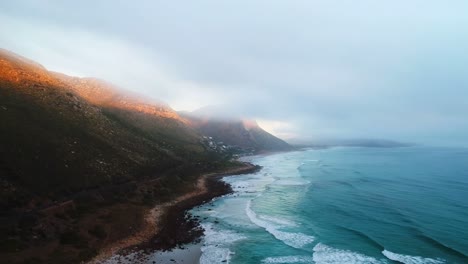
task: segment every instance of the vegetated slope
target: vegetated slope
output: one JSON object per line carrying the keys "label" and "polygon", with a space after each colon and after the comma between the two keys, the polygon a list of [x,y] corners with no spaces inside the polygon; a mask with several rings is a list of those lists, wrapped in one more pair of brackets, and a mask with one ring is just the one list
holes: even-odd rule
{"label": "vegetated slope", "polygon": [[[210,148],[210,142],[200,135],[206,131],[205,127],[180,116],[166,104],[150,102],[123,91],[106,82],[91,78],[77,78],[49,71],[37,63],[0,48],[0,238],[0,259],[7,263],[81,263],[96,255],[98,251],[113,242],[128,238],[142,227],[148,209],[156,204],[170,201],[193,190],[200,174],[236,167],[240,164],[231,161],[229,151]],[[249,127],[241,121],[240,126],[203,134],[219,134],[219,139],[236,144],[248,149],[264,150],[277,149],[272,142],[277,142],[280,149],[283,143],[254,125]],[[181,233],[190,237],[190,231]]]}
{"label": "vegetated slope", "polygon": [[190,120],[190,124],[199,131],[203,135],[211,137],[216,141],[220,141],[235,148],[239,148],[245,151],[255,153],[269,151],[280,151],[291,150],[292,148],[289,144],[264,130],[258,125],[256,121],[250,120],[235,119],[231,118],[227,119],[223,119],[218,117],[212,117],[206,114],[200,115],[196,113],[184,113],[183,116]]}
{"label": "vegetated slope", "polygon": [[194,189],[194,184],[200,174],[239,165],[228,160],[230,156],[208,149],[198,131],[167,105],[144,100],[121,90],[106,82],[91,78],[77,78],[49,71],[37,63],[0,48],[0,238],[0,258],[6,263],[80,263],[94,256],[109,243],[125,239],[140,229],[145,220],[147,210],[157,203],[167,202]]}
{"label": "vegetated slope", "polygon": [[50,72],[40,65],[10,52],[0,49],[0,173],[2,185],[2,206],[11,206],[19,202],[21,191],[46,194],[68,193],[102,184],[129,180],[145,173],[157,173],[182,164],[204,158],[204,149],[200,143],[198,134],[174,111],[164,104],[153,104],[136,99],[117,90],[109,84],[95,79],[70,77],[62,74]]}

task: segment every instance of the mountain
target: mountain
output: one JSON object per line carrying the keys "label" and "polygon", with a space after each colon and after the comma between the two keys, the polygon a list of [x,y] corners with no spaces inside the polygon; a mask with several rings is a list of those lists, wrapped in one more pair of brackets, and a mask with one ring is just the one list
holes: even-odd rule
{"label": "mountain", "polygon": [[[224,120],[208,117],[209,111],[201,117],[190,114],[181,115],[162,102],[145,99],[99,79],[74,77],[48,70],[40,64],[6,50],[0,49],[0,234],[0,258],[7,263],[79,263],[89,259],[112,241],[120,241],[135,233],[145,220],[149,209],[156,204],[169,202],[194,190],[200,175],[239,168],[240,164],[232,159],[233,155],[269,151],[287,150],[291,148],[288,144],[263,130],[256,122],[237,119]],[[229,188],[220,183],[212,185],[224,192]]]}
{"label": "mountain", "polygon": [[96,79],[71,77],[48,71],[41,65],[7,51],[0,50],[0,118],[2,122],[0,129],[0,139],[2,147],[0,151],[1,170],[17,180],[25,186],[33,187],[35,191],[54,192],[73,190],[89,187],[105,182],[113,182],[126,179],[140,173],[141,168],[147,167],[156,172],[184,162],[189,158],[204,151],[196,131],[188,126],[186,121],[166,105],[148,103],[120,92],[110,84]]}
{"label": "mountain", "polygon": [[194,183],[200,174],[214,171],[232,164],[227,158],[206,147],[199,132],[191,123],[165,104],[140,98],[109,83],[93,78],[79,78],[49,71],[40,64],[0,48],[0,237],[0,258],[7,263],[78,263],[89,258],[110,241],[121,240],[136,230],[128,227],[137,226],[145,217],[144,211],[154,203],[167,201],[194,188]]}
{"label": "mountain", "polygon": [[221,112],[213,109],[209,113],[204,108],[202,111],[186,112],[180,114],[188,120],[190,121],[191,126],[199,130],[202,135],[213,138],[213,141],[228,145],[233,148],[240,150],[241,152],[254,153],[291,150],[292,148],[289,144],[269,133],[260,127],[256,121],[231,117],[225,118],[214,114]]}

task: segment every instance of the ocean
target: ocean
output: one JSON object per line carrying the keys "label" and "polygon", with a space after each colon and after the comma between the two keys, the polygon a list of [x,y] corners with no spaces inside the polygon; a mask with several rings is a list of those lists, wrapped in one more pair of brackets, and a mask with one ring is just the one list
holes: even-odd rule
{"label": "ocean", "polygon": [[252,174],[225,177],[224,181],[232,185],[235,192],[193,209],[191,213],[200,217],[205,233],[202,243],[202,255],[199,263],[318,263],[403,263],[407,264],[432,263],[468,263],[468,149],[419,147],[397,148],[341,148],[317,149],[253,157],[248,161],[263,166],[262,171]]}

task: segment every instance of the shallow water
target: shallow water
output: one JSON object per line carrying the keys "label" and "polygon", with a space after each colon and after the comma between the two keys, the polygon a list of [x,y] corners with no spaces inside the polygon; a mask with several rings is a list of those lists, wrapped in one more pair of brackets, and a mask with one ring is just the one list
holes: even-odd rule
{"label": "shallow water", "polygon": [[203,241],[201,263],[219,263],[224,260],[230,263],[468,263],[468,149],[414,147],[410,148],[338,148],[285,153],[251,158],[253,162],[264,167],[259,173],[227,177],[223,179],[234,187],[235,192],[191,211],[200,217],[206,234]]}

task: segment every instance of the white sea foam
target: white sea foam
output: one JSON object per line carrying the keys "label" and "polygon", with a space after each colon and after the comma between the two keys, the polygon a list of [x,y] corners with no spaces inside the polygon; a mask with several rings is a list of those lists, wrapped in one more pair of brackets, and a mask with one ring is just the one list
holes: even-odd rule
{"label": "white sea foam", "polygon": [[254,175],[250,175],[232,176],[223,178],[223,181],[231,185],[232,189],[238,194],[261,192],[265,189],[265,187],[275,181],[274,177],[270,175],[260,175],[256,174]]}
{"label": "white sea foam", "polygon": [[347,250],[342,250],[330,247],[319,242],[313,249],[314,253],[313,254],[313,261],[317,264],[340,264],[344,263],[351,264],[377,264],[386,263],[386,262],[358,253]]}
{"label": "white sea foam", "polygon": [[245,237],[232,231],[228,230],[224,230],[216,229],[213,224],[209,223],[201,224],[205,231],[205,235],[203,241],[203,245],[201,248],[202,254],[200,260],[200,264],[206,264],[222,262],[223,261],[228,263],[231,255],[234,254],[228,247],[232,243],[239,240],[245,239]]}
{"label": "white sea foam", "polygon": [[227,244],[240,240],[245,239],[245,236],[244,236],[233,231],[220,229],[216,229],[212,223],[203,223],[202,226],[205,231],[205,235],[204,242],[206,244]]}
{"label": "white sea foam", "polygon": [[263,228],[277,239],[292,247],[297,248],[301,248],[308,244],[312,243],[315,238],[311,236],[301,233],[287,232],[278,230],[286,226],[276,224],[276,223],[259,218],[256,214],[251,208],[251,200],[248,200],[246,208],[246,213],[249,218],[251,222],[258,226]]}
{"label": "white sea foam", "polygon": [[279,263],[283,264],[292,263],[313,263],[313,258],[309,256],[303,256],[297,255],[299,256],[287,256],[273,257],[269,257],[262,260],[263,263]]}
{"label": "white sea foam", "polygon": [[251,187],[251,184],[247,181],[234,181],[236,182],[232,182],[231,185],[232,187],[235,191],[246,188]]}
{"label": "white sea foam", "polygon": [[211,245],[209,246],[204,246],[201,248],[202,252],[202,254],[200,258],[200,264],[205,264],[220,263],[224,261],[224,262],[229,263],[230,257],[232,253],[228,248],[218,247]]}
{"label": "white sea foam", "polygon": [[423,258],[425,257],[415,256],[405,255],[399,254],[386,250],[382,251],[383,256],[384,255],[389,259],[395,261],[396,261],[407,264],[440,264],[445,263],[445,261],[441,259]]}

